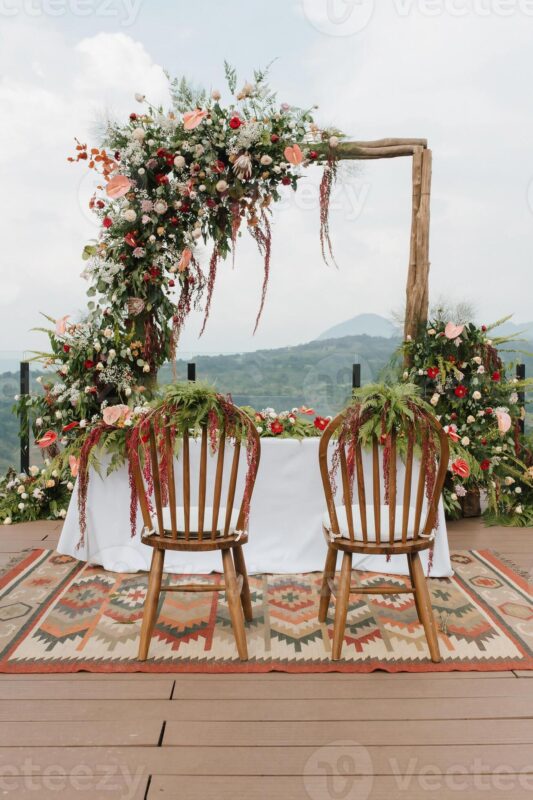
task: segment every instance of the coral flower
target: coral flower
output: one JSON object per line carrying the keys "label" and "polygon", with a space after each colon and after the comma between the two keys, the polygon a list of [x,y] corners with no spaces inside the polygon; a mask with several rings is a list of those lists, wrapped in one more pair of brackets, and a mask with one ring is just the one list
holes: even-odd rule
{"label": "coral flower", "polygon": [[64,335],[66,331],[66,327],[67,327],[66,323],[70,316],[71,315],[66,315],[56,320],[55,329],[55,333],[58,335]]}
{"label": "coral flower", "polygon": [[71,475],[72,477],[76,478],[78,474],[79,469],[79,465],[80,459],[75,457],[74,455],[69,455],[69,464]]}
{"label": "coral flower", "polygon": [[45,448],[49,447],[56,442],[57,438],[57,434],[53,431],[49,430],[36,442],[40,448]]}
{"label": "coral flower", "polygon": [[459,476],[463,478],[468,478],[470,474],[470,469],[468,463],[464,459],[458,458],[452,463],[451,468],[452,472]]}
{"label": "coral flower", "polygon": [[284,155],[287,161],[292,165],[296,166],[302,163],[304,157],[301,149],[298,144],[293,144],[295,145],[286,147],[284,151]]}
{"label": "coral flower", "polygon": [[190,112],[186,112],[183,116],[183,125],[184,129],[189,131],[195,129],[202,121],[207,115],[207,111],[199,109],[196,109]]}
{"label": "coral flower", "polygon": [[179,272],[183,272],[188,269],[192,256],[192,252],[189,248],[185,248],[182,253],[181,258],[179,262],[178,267]]}
{"label": "coral flower", "polygon": [[125,175],[116,175],[108,181],[106,188],[106,192],[109,197],[113,199],[117,199],[125,195],[130,189],[132,185],[131,181]]}

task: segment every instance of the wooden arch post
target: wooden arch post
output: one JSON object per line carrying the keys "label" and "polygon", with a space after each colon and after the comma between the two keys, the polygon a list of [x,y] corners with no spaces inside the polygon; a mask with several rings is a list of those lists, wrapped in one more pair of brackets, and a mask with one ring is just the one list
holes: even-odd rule
{"label": "wooden arch post", "polygon": [[412,157],[413,162],[412,175],[412,213],[410,251],[406,289],[406,300],[404,330],[404,336],[415,337],[421,324],[427,322],[429,302],[429,243],[432,154],[425,139],[384,139],[375,141],[343,142],[338,145],[337,152],[339,160],[363,160],[402,157]]}

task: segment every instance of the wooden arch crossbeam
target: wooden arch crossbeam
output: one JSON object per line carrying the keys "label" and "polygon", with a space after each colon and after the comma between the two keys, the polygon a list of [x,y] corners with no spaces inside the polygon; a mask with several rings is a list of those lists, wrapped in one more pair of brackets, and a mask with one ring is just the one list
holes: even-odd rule
{"label": "wooden arch crossbeam", "polygon": [[409,262],[406,290],[406,304],[404,328],[404,336],[416,337],[420,324],[427,322],[429,301],[429,249],[430,199],[432,164],[432,154],[425,139],[406,139],[391,138],[373,141],[343,142],[338,145],[336,152],[339,160],[365,160],[402,157],[412,157],[412,215]]}

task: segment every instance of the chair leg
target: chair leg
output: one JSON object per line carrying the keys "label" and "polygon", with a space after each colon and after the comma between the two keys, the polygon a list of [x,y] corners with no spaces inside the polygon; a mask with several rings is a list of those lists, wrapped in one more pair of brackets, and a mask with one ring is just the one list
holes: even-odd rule
{"label": "chair leg", "polygon": [[418,618],[419,621],[422,625],[422,616],[420,611],[419,602],[416,590],[415,583],[413,568],[411,558],[412,560],[412,554],[408,552],[407,557],[409,573],[410,577],[411,585],[413,587],[414,591],[413,595]]}
{"label": "chair leg", "polygon": [[411,561],[416,594],[417,598],[417,606],[425,632],[431,658],[434,663],[439,663],[441,659],[436,625],[432,608],[430,595],[420,558],[418,552],[411,553]]}
{"label": "chair leg", "polygon": [[352,554],[344,551],[339,584],[337,592],[335,613],[333,642],[332,651],[332,660],[339,660],[341,656],[344,635],[346,623],[349,602],[352,564]]}
{"label": "chair leg", "polygon": [[138,656],[138,660],[144,661],[147,658],[151,639],[156,618],[161,585],[162,575],[165,553],[163,549],[155,548],[153,551],[147,591],[144,607],[139,648]]}
{"label": "chair leg", "polygon": [[246,636],[244,625],[244,616],[239,593],[234,563],[230,548],[222,550],[222,557],[226,591],[226,595],[230,613],[231,621],[236,642],[238,653],[241,660],[248,660]]}
{"label": "chair leg", "polygon": [[334,579],[336,570],[338,550],[330,545],[328,549],[322,581],[318,617],[319,622],[323,623],[326,622],[329,605],[331,597],[331,591],[329,583],[329,579]]}
{"label": "chair leg", "polygon": [[243,549],[242,545],[238,545],[233,548],[233,554],[235,566],[237,574],[242,576],[243,580],[241,595],[240,597],[245,618],[248,622],[253,620],[253,614],[250,589]]}

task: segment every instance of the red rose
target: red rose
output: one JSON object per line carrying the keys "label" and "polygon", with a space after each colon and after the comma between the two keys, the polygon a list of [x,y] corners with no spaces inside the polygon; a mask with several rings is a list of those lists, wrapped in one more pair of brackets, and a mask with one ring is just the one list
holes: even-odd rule
{"label": "red rose", "polygon": [[104,201],[100,200],[99,199],[96,203],[97,207],[100,209],[104,208],[105,204]]}
{"label": "red rose", "polygon": [[243,123],[242,122],[238,116],[233,116],[230,120],[229,124],[231,128],[235,130],[239,128]]}
{"label": "red rose", "polygon": [[284,176],[283,178],[282,176],[281,183],[284,185],[290,185],[291,183],[291,178],[288,176]]}
{"label": "red rose", "polygon": [[63,346],[63,351],[68,354],[70,350],[71,349],[69,345],[65,344]]}
{"label": "red rose", "polygon": [[168,176],[164,174],[160,174],[156,175],[156,181],[159,185],[168,184],[169,180]]}
{"label": "red rose", "polygon": [[94,361],[90,359],[86,359],[84,362],[84,367],[88,370],[94,368],[95,364],[95,362]]}
{"label": "red rose", "polygon": [[219,174],[225,171],[225,165],[223,161],[219,160],[216,160],[218,161],[215,161],[211,168],[213,172]]}
{"label": "red rose", "polygon": [[270,428],[271,432],[275,435],[278,435],[282,433],[284,429],[283,426],[280,421],[276,419],[271,423]]}
{"label": "red rose", "polygon": [[467,388],[464,385],[460,385],[456,387],[454,391],[455,395],[459,398],[463,398],[467,396],[468,392]]}
{"label": "red rose", "polygon": [[490,408],[486,408],[485,413],[487,415],[492,415],[493,413],[493,409],[489,407]]}
{"label": "red rose", "polygon": [[455,356],[451,355],[447,357],[447,360],[452,364],[456,362],[456,360]]}
{"label": "red rose", "polygon": [[457,419],[457,414],[456,412],[452,412],[450,415],[450,419],[455,420]]}
{"label": "red rose", "polygon": [[208,198],[206,201],[206,205],[211,209],[216,207],[217,206],[217,202],[213,199],[212,198]]}
{"label": "red rose", "polygon": [[438,376],[440,371],[439,368],[435,367],[432,367],[428,368],[427,373],[428,377],[433,380]]}
{"label": "red rose", "polygon": [[494,371],[491,376],[493,381],[497,382],[500,381],[501,376],[499,371]]}
{"label": "red rose", "polygon": [[487,440],[484,436],[480,441],[481,441],[481,444],[485,446],[487,444]]}
{"label": "red rose", "polygon": [[272,143],[276,143],[278,142],[280,137],[276,134],[274,133],[272,133],[270,139]]}
{"label": "red rose", "polygon": [[318,158],[318,152],[314,150],[313,150],[309,152],[309,158],[313,160]]}
{"label": "red rose", "polygon": [[484,471],[487,471],[490,467],[490,462],[488,459],[484,459],[480,464],[480,469]]}
{"label": "red rose", "polygon": [[482,332],[486,332],[487,331],[487,327],[486,325],[482,325],[481,328]]}
{"label": "red rose", "polygon": [[137,119],[137,114],[132,112],[129,116],[130,120],[134,121],[135,120]]}
{"label": "red rose", "polygon": [[143,280],[144,282],[148,282],[151,280],[151,276],[150,273],[147,272],[143,274]]}
{"label": "red rose", "polygon": [[154,267],[151,268],[150,273],[151,277],[154,278],[158,277],[160,274],[160,269],[154,266]]}
{"label": "red rose", "polygon": [[62,430],[63,432],[67,432],[75,428],[79,425],[79,421],[74,421],[70,423],[64,426],[63,426]]}
{"label": "red rose", "polygon": [[108,229],[112,226],[113,222],[111,218],[107,217],[105,217],[102,223],[104,228]]}
{"label": "red rose", "polygon": [[167,153],[168,152],[164,149],[166,148],[158,148],[156,152],[156,155],[161,158],[166,157]]}
{"label": "red rose", "polygon": [[175,285],[175,281],[171,279],[171,280],[168,281],[168,286],[170,287],[174,287]]}
{"label": "red rose", "polygon": [[463,459],[459,458],[453,462],[451,466],[452,472],[463,478],[468,478],[470,474],[470,469],[467,462]]}
{"label": "red rose", "polygon": [[320,431],[324,431],[327,427],[329,423],[329,420],[319,416],[317,416],[314,421],[314,427]]}

